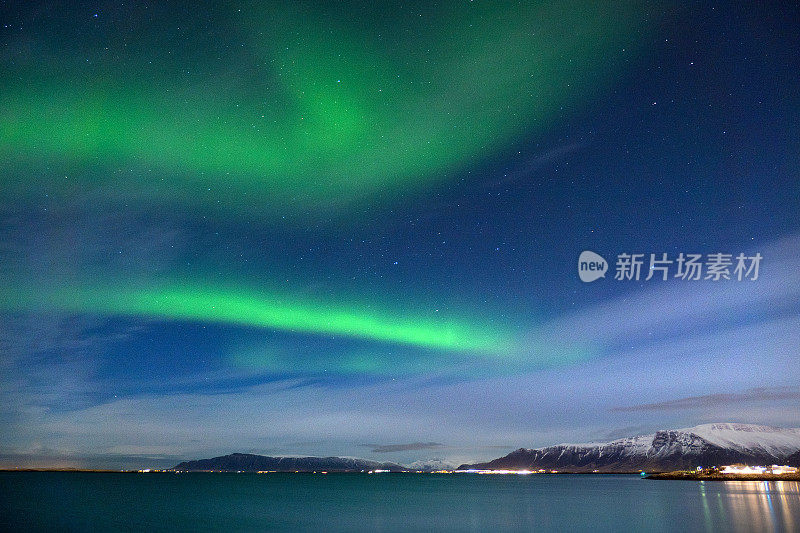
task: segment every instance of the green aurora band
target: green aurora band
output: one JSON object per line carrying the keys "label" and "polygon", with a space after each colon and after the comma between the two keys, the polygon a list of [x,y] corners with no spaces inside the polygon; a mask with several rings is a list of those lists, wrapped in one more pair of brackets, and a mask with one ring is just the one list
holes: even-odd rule
{"label": "green aurora band", "polygon": [[174,284],[164,288],[115,287],[111,288],[72,286],[50,290],[6,290],[0,309],[13,312],[52,311],[71,313],[89,313],[110,316],[126,316],[216,323],[273,329],[293,332],[338,335],[442,350],[500,356],[510,353],[514,342],[508,330],[498,326],[490,327],[437,317],[369,311],[355,305],[332,306],[326,303],[288,299],[282,294],[264,294],[256,291]]}
{"label": "green aurora band", "polygon": [[[109,36],[107,56],[87,57],[78,53],[45,61],[35,55],[2,65],[7,74],[0,100],[0,153],[6,176],[28,175],[4,184],[0,197],[31,198],[46,190],[51,196],[84,197],[96,189],[139,199],[143,204],[198,205],[262,217],[275,216],[275,205],[304,212],[324,204],[347,214],[365,202],[391,202],[427,184],[439,182],[547,126],[550,118],[611,79],[645,17],[643,7],[628,9],[596,2],[543,3],[421,6],[419,16],[389,17],[392,7],[357,3],[352,6],[250,6],[227,14],[241,44],[222,49],[213,42],[173,38],[167,55],[148,62]],[[135,37],[151,50],[165,48],[142,26]]]}

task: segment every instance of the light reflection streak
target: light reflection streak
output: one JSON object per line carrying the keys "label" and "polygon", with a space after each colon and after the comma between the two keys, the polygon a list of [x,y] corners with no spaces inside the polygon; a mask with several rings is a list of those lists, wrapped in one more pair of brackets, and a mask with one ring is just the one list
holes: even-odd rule
{"label": "light reflection streak", "polygon": [[[725,482],[699,483],[699,491],[702,502],[704,523],[706,531],[785,531],[795,530],[797,526],[797,517],[800,513],[800,483],[792,481],[723,481]],[[709,505],[708,498],[716,493],[718,505],[713,507]]]}
{"label": "light reflection streak", "polygon": [[712,526],[712,521],[711,514],[708,503],[707,498],[705,485],[705,481],[700,481],[700,490],[703,506],[705,529],[710,532],[713,531]]}

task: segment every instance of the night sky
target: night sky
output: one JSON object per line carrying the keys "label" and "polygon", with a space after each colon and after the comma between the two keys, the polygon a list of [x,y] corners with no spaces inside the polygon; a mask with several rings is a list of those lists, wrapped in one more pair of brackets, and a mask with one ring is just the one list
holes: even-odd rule
{"label": "night sky", "polygon": [[[708,422],[743,422],[800,427],[800,42],[800,10],[797,6],[612,2],[2,2],[0,11],[0,466],[170,467],[180,460],[235,452],[354,456],[402,462],[439,459],[456,463],[497,457],[519,447],[600,440]],[[667,280],[648,274],[651,253],[674,260],[681,254],[731,254],[730,279],[681,279],[673,262]],[[586,284],[578,278],[578,255],[593,250],[609,262],[605,277]],[[644,254],[640,280],[614,279],[618,254]],[[735,279],[738,254],[762,257],[757,278]]]}

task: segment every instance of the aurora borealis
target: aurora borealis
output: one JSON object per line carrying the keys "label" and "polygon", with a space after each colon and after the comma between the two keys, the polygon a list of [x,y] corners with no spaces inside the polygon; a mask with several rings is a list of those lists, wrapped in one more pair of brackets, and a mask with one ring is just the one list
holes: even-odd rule
{"label": "aurora borealis", "polygon": [[[278,203],[297,209],[332,202],[341,210],[354,210],[375,195],[389,201],[401,192],[421,188],[480,160],[487,151],[508,149],[536,123],[547,123],[563,105],[583,96],[589,84],[604,83],[620,49],[633,44],[630,33],[645,23],[637,10],[615,12],[588,2],[566,7],[538,5],[454,7],[449,5],[408,7],[409,17],[393,18],[392,7],[353,6],[360,18],[345,15],[338,6],[261,6],[257,3],[233,9],[209,8],[210,12],[224,21],[224,29],[213,24],[200,33],[174,26],[164,34],[146,24],[162,17],[182,15],[154,6],[128,8],[131,20],[110,21],[105,29],[96,28],[92,41],[117,30],[124,34],[105,40],[100,50],[85,42],[84,55],[59,56],[42,66],[39,56],[7,64],[11,81],[2,100],[3,160],[29,165],[43,162],[78,171],[71,182],[46,181],[58,194],[85,194],[85,187],[110,185],[144,201],[193,206],[196,202],[220,204],[236,212],[257,209],[256,217],[267,219]],[[203,187],[216,191],[212,196],[195,193]],[[44,30],[56,31],[51,20],[44,20]],[[113,170],[120,166],[130,170],[120,176]],[[24,182],[23,193],[38,183]]]}
{"label": "aurora borealis", "polygon": [[[171,35],[168,63],[150,68],[165,36],[144,28],[135,39],[149,54],[128,52],[128,36],[106,40],[102,55],[88,44],[86,66],[75,55],[38,67],[16,59],[7,65],[12,82],[3,99],[3,156],[13,175],[23,165],[29,177],[11,184],[7,191],[16,201],[43,193],[57,204],[96,194],[110,206],[124,201],[126,208],[189,209],[269,225],[278,215],[296,225],[318,222],[318,209],[343,225],[362,209],[395,207],[427,183],[440,181],[491,151],[508,149],[539,122],[547,123],[561,106],[582,96],[588,83],[605,83],[607,66],[643,20],[637,10],[617,12],[588,3],[570,7],[540,6],[490,7],[418,6],[421,21],[401,22],[379,11],[370,15],[382,23],[370,28],[332,7],[248,7],[215,11],[219,17],[230,17],[241,45],[221,47],[215,32]],[[261,302],[245,295],[252,285],[231,260],[213,264],[244,286],[227,293],[204,290],[209,272],[187,271],[192,286],[164,284],[161,276],[144,280],[163,289],[132,290],[111,283],[71,290],[69,284],[97,278],[97,272],[84,272],[64,286],[37,292],[35,304],[26,295],[25,279],[7,305],[74,312],[186,319],[361,337],[446,349],[506,351],[514,339],[479,323],[455,325],[442,316],[417,317],[413,298],[389,320],[339,304],[337,293],[349,293],[333,284],[315,304],[292,303],[291,286],[282,296]],[[220,69],[229,70],[236,63],[234,80],[220,79]],[[132,273],[104,269],[103,276],[128,276]],[[114,31],[118,19],[94,37]],[[194,46],[212,47],[200,58]],[[138,12],[146,20],[167,15]],[[54,22],[43,15],[43,33]],[[519,55],[520,48],[537,52]]]}
{"label": "aurora borealis", "polygon": [[115,287],[96,289],[92,291],[72,287],[47,293],[40,301],[33,295],[10,299],[16,303],[12,308],[53,309],[64,312],[113,314],[180,320],[203,321],[304,332],[340,335],[447,350],[501,353],[510,349],[501,333],[488,333],[480,329],[441,321],[433,322],[401,316],[395,317],[375,312],[369,314],[360,310],[328,309],[320,303],[289,301],[279,296],[260,297],[253,291],[239,293],[228,290],[210,290],[206,287],[170,285],[165,288],[129,289]]}
{"label": "aurora borealis", "polygon": [[[603,437],[619,429],[690,425],[716,417],[800,425],[795,410],[756,402],[743,410],[674,411],[661,417],[617,407],[764,387],[791,387],[796,379],[796,338],[799,177],[797,34],[777,21],[800,20],[792,7],[683,6],[665,2],[451,2],[62,3],[3,6],[0,106],[0,376],[0,457],[9,464],[30,461],[136,465],[196,453],[240,451],[364,455],[359,443],[445,442],[452,458],[483,459],[499,446],[532,446],[550,439]],[[757,284],[579,282],[573,264],[583,249],[609,257],[622,252],[760,252],[765,258]]]}

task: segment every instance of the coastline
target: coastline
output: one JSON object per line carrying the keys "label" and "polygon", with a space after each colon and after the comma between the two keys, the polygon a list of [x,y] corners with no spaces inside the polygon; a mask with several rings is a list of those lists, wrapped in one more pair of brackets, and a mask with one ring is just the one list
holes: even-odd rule
{"label": "coastline", "polygon": [[713,481],[800,481],[800,473],[796,474],[738,474],[700,473],[692,471],[675,471],[671,472],[657,473],[646,475],[644,479],[667,480]]}
{"label": "coastline", "polygon": [[[672,471],[670,472],[655,472],[642,477],[646,479],[661,480],[714,481],[787,481],[800,482],[800,473],[794,474],[739,474],[699,473],[695,471]],[[0,468],[1,473],[15,472],[88,473],[112,473],[125,474],[148,473],[161,473],[184,474],[188,473],[231,474],[254,474],[267,472],[239,471],[195,471],[157,470],[145,471],[133,470],[93,469],[69,468]],[[589,476],[630,475],[641,474],[641,472],[570,472],[565,471],[554,473],[548,472],[536,473],[536,477],[545,476],[559,476],[568,475]],[[351,471],[282,471],[269,473],[288,474],[367,474],[367,472]],[[397,474],[453,474],[457,472],[429,472],[408,470],[393,473]]]}

